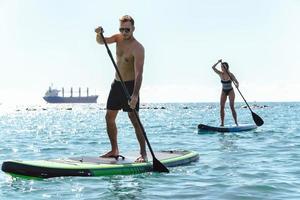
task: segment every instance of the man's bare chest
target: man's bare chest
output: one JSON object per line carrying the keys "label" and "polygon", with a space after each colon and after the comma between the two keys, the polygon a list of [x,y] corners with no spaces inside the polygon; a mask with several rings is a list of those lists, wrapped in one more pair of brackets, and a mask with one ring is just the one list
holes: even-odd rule
{"label": "man's bare chest", "polygon": [[124,60],[124,59],[129,61],[130,60],[134,59],[133,58],[133,49],[131,45],[117,44],[116,53],[118,58]]}

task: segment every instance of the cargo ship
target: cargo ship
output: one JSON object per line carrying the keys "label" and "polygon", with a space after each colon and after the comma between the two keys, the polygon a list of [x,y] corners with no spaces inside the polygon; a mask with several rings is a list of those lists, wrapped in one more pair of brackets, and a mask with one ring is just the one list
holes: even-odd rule
{"label": "cargo ship", "polygon": [[[73,96],[73,89],[71,86],[70,92],[70,96],[65,96],[64,89],[63,87],[62,90],[54,89],[53,90],[50,86],[49,88],[45,94],[45,95],[43,98],[46,102],[51,103],[97,103],[97,101],[98,95],[93,95],[89,96],[89,88],[87,88],[86,92],[86,96],[81,96],[81,88],[79,88],[78,95],[79,96]],[[62,92],[62,94],[60,97],[59,93]]]}

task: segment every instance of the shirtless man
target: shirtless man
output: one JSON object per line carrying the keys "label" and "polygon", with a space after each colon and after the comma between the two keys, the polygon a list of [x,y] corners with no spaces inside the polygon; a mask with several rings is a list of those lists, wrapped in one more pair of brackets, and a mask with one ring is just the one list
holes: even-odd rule
{"label": "shirtless man", "polygon": [[[116,54],[117,66],[120,72],[122,78],[131,97],[130,103],[127,99],[121,85],[120,79],[116,72],[115,76],[115,80],[113,81],[107,102],[107,110],[105,118],[106,118],[107,131],[111,145],[111,151],[110,151],[100,157],[114,157],[117,159],[119,156],[119,152],[117,140],[117,129],[115,121],[118,113],[120,109],[128,113],[128,115],[134,127],[135,131],[140,147],[140,157],[136,158],[136,162],[147,162],[147,157],[144,136],[132,109],[135,109],[138,114],[139,106],[139,92],[141,87],[144,61],[144,47],[134,38],[133,33],[135,29],[133,18],[127,15],[120,18],[120,25],[119,29],[120,33],[105,38],[106,44],[116,43]],[[96,41],[100,44],[105,44],[100,34],[104,32],[101,26],[95,29],[96,34],[97,32]]]}

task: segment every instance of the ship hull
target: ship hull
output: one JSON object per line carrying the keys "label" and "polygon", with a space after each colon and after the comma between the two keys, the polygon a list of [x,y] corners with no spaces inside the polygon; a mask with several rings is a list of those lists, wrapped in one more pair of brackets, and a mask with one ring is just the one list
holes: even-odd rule
{"label": "ship hull", "polygon": [[44,100],[49,103],[97,103],[97,99],[98,97],[96,94],[95,96],[81,97],[61,97],[57,96],[53,97],[43,97]]}

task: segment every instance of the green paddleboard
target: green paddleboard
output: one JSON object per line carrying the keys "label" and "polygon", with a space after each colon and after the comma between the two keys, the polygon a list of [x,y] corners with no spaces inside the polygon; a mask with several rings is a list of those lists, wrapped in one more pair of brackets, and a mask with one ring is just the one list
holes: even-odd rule
{"label": "green paddleboard", "polygon": [[[152,158],[148,152],[149,162],[141,163],[134,162],[139,155],[138,153],[126,153],[125,159],[119,158],[118,160],[114,158],[88,157],[89,156],[78,157],[74,157],[62,159],[39,160],[25,161],[5,161],[2,165],[2,171],[3,171],[15,177],[32,178],[47,178],[67,176],[95,176],[118,175],[124,175],[148,172],[153,170],[152,163]],[[161,151],[159,152],[155,152],[155,157],[167,167],[174,167],[191,163],[199,159],[199,154],[193,151]]]}

